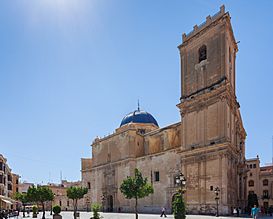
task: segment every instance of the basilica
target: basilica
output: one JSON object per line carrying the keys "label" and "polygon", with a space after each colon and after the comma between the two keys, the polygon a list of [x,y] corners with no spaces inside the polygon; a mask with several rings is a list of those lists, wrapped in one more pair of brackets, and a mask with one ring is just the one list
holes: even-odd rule
{"label": "basilica", "polygon": [[[125,199],[119,188],[123,180],[134,173],[134,169],[138,168],[154,187],[154,194],[139,200],[139,211],[149,213],[160,212],[161,207],[165,207],[170,213],[173,197],[177,192],[176,177],[182,172],[187,180],[184,196],[187,206],[188,213],[199,214],[215,214],[217,206],[221,215],[229,215],[234,207],[245,208],[247,197],[246,189],[247,181],[245,153],[245,142],[246,134],[240,112],[240,106],[236,97],[236,77],[235,65],[238,46],[233,33],[229,14],[222,5],[219,12],[212,16],[207,16],[205,21],[200,25],[195,25],[190,33],[182,35],[182,43],[178,46],[181,63],[181,96],[177,103],[178,112],[181,116],[181,120],[166,127],[159,127],[157,121],[150,113],[143,111],[139,108],[125,116],[122,120],[120,125],[113,134],[102,138],[96,138],[92,143],[92,158],[82,160],[82,180],[91,186],[88,195],[91,203],[101,203],[105,211],[111,211],[134,212],[134,201]],[[215,187],[220,189],[218,204],[215,199]]]}

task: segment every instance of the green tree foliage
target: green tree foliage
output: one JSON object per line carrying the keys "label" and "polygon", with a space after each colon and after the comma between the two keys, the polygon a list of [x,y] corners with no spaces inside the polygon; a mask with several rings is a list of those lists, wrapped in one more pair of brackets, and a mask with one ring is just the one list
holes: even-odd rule
{"label": "green tree foliage", "polygon": [[248,212],[250,213],[252,206],[253,208],[255,204],[257,207],[259,206],[258,199],[257,195],[254,193],[250,193],[248,196]]}
{"label": "green tree foliage", "polygon": [[135,172],[133,177],[129,176],[125,179],[123,181],[120,187],[120,189],[124,196],[128,199],[135,199],[135,211],[136,219],[138,219],[138,212],[137,208],[138,204],[138,199],[144,198],[145,197],[153,193],[153,189],[152,185],[148,183],[148,181],[147,177],[143,177],[141,172],[137,169],[135,169]]}
{"label": "green tree foliage", "polygon": [[30,202],[28,195],[25,193],[17,193],[19,192],[15,193],[14,198],[16,200],[20,201],[22,203],[23,209],[23,217],[25,217],[25,206],[26,206],[28,202]]}
{"label": "green tree foliage", "polygon": [[34,205],[32,206],[33,218],[37,218],[38,208],[38,206],[36,205]]}
{"label": "green tree foliage", "polygon": [[60,213],[61,211],[61,207],[58,205],[53,206],[53,209],[52,209],[55,215]]}
{"label": "green tree foliage", "polygon": [[185,203],[181,194],[179,194],[179,193],[175,195],[172,205],[173,214],[175,219],[185,219],[186,217],[186,212]]}
{"label": "green tree foliage", "polygon": [[43,214],[42,219],[45,219],[45,203],[48,201],[53,201],[54,199],[54,195],[51,189],[50,189],[46,186],[39,186],[35,187],[33,186],[29,188],[27,193],[30,199],[30,201],[36,203],[37,205],[41,205],[42,207]]}
{"label": "green tree foliage", "polygon": [[87,188],[79,187],[71,187],[67,189],[67,196],[68,198],[73,200],[74,214],[74,219],[76,219],[77,210],[78,200],[83,198],[86,193],[87,195],[88,190]]}
{"label": "green tree foliage", "polygon": [[93,212],[93,217],[90,219],[101,219],[102,217],[101,215],[100,217],[99,211],[100,211],[102,206],[100,204],[96,203],[95,203],[91,205],[91,208]]}

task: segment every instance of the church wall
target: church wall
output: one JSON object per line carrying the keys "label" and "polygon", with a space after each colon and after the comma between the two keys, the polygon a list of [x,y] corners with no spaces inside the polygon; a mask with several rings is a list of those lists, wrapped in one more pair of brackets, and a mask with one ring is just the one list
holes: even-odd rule
{"label": "church wall", "polygon": [[92,158],[82,158],[81,161],[81,166],[82,180],[81,178],[82,185],[80,186],[87,188],[88,188],[88,192],[84,197],[83,199],[79,200],[79,204],[78,209],[83,210],[90,210],[91,208],[91,193],[92,189],[91,186],[93,187],[91,184],[91,179],[92,173],[91,175],[92,163]]}
{"label": "church wall", "polygon": [[[161,208],[165,207],[168,213],[171,211],[171,203],[172,197],[176,192],[177,188],[174,184],[174,177],[179,174],[180,160],[179,156],[176,152],[172,150],[173,151],[167,151],[164,153],[160,153],[156,155],[142,157],[137,159],[137,168],[139,168],[143,175],[143,176],[147,177],[149,182],[152,183],[154,190],[153,194],[139,201],[139,210],[142,212],[152,212],[156,213],[160,212]],[[155,172],[159,172],[159,181],[156,181]]]}
{"label": "church wall", "polygon": [[117,211],[119,207],[121,208],[123,212],[128,212],[132,211],[133,208],[134,210],[134,202],[131,200],[126,199],[119,189],[121,184],[122,184],[122,181],[128,177],[126,176],[132,176],[134,173],[134,169],[136,168],[136,164],[135,160],[130,160],[132,161],[123,161],[119,163],[116,167],[116,188],[117,188],[116,192],[116,196],[114,202],[114,207],[116,211]]}
{"label": "church wall", "polygon": [[166,128],[160,129],[155,133],[153,133],[145,135],[144,140],[144,144],[146,148],[145,153],[145,155],[154,154],[164,151],[179,147],[181,146],[181,128],[180,124],[176,124],[174,125]]}
{"label": "church wall", "polygon": [[[227,179],[228,176],[227,171],[227,164],[228,166],[227,158],[224,151],[215,152],[203,153],[203,155],[193,155],[187,158],[182,155],[182,170],[185,174],[187,179],[187,189],[185,195],[185,199],[187,203],[187,208],[190,213],[199,214],[216,214],[216,207],[215,194],[214,189],[219,186],[220,192],[219,209],[222,214],[230,214],[229,205],[227,199],[228,190]],[[214,146],[216,148],[218,147]]]}
{"label": "church wall", "polygon": [[[92,154],[93,160],[94,158],[93,165],[94,166],[98,166],[106,164],[109,162],[114,162],[131,157],[135,157],[136,155],[136,146],[135,148],[136,142],[136,131],[134,131],[128,130],[130,131],[123,132],[116,135],[111,136],[106,139],[95,144],[93,144]],[[140,154],[141,154],[143,150],[141,147],[138,152]],[[142,144],[141,140],[139,140],[141,146]]]}

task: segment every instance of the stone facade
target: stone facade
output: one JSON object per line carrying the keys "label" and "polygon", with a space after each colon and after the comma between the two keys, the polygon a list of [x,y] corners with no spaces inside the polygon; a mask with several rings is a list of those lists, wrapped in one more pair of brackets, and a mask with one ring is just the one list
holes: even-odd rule
{"label": "stone facade", "polygon": [[[51,210],[51,206],[58,205],[60,206],[62,211],[72,211],[73,209],[73,201],[67,197],[67,190],[68,188],[73,186],[76,187],[80,187],[82,186],[82,182],[81,181],[71,182],[64,180],[62,180],[61,184],[50,183],[45,186],[49,187],[51,189],[54,195],[54,199],[52,203],[50,202],[47,203],[46,208],[47,210]],[[84,210],[86,209],[85,202],[82,198],[78,202],[78,210]]]}
{"label": "stone facade", "polygon": [[82,158],[81,160],[81,164],[82,170],[81,168],[82,177],[82,181],[81,179],[82,185],[82,187],[84,187],[88,189],[88,193],[85,196],[83,200],[81,200],[82,204],[82,210],[86,210],[87,211],[91,210],[91,173],[92,163],[92,159],[88,158]]}
{"label": "stone facade", "polygon": [[98,202],[103,204],[104,210],[130,212],[134,211],[134,202],[124,198],[119,189],[122,182],[126,177],[133,174],[135,168],[139,168],[144,176],[148,177],[154,188],[154,194],[139,201],[139,211],[144,212],[159,212],[163,205],[170,213],[172,199],[177,190],[174,179],[181,171],[187,177],[187,183],[185,197],[189,213],[208,214],[214,214],[216,210],[214,188],[220,187],[219,213],[223,215],[230,214],[233,207],[240,207],[244,209],[246,202],[246,182],[245,143],[246,133],[244,129],[236,96],[235,87],[235,60],[238,49],[231,26],[229,13],[222,6],[219,12],[212,17],[208,16],[203,24],[194,26],[194,30],[188,34],[183,34],[183,41],[179,48],[181,60],[181,97],[178,106],[181,116],[181,122],[162,128],[152,123],[131,122],[116,129],[114,133],[104,138],[96,138],[92,144],[92,162],[91,169],[83,172],[85,181],[91,182],[90,198],[92,202]]}
{"label": "stone facade", "polygon": [[273,167],[272,165],[266,166],[260,166],[260,161],[258,155],[257,158],[247,160],[248,175],[247,180],[248,178],[247,187],[247,194],[254,193],[257,195],[259,204],[260,207],[265,209],[265,210],[269,208],[269,207],[273,208]]}
{"label": "stone facade", "polygon": [[24,181],[22,182],[20,182],[19,185],[19,192],[22,193],[27,193],[28,189],[36,184],[32,183],[31,183]]}
{"label": "stone facade", "polygon": [[12,199],[14,194],[19,191],[19,175],[12,173],[11,169],[7,163],[7,159],[1,154],[0,155],[0,209],[11,209],[16,208],[16,204],[15,200]]}

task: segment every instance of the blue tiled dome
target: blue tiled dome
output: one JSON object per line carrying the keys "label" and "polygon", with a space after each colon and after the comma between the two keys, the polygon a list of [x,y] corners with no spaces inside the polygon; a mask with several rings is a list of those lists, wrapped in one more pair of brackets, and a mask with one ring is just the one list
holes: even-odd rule
{"label": "blue tiled dome", "polygon": [[150,123],[155,125],[158,126],[158,124],[154,117],[150,114],[149,113],[138,109],[133,112],[130,113],[123,118],[121,123],[120,126],[120,127],[126,124],[131,123]]}

